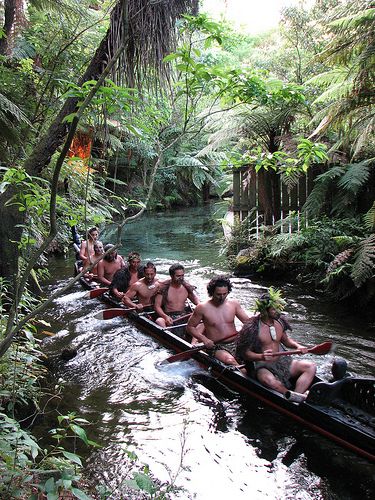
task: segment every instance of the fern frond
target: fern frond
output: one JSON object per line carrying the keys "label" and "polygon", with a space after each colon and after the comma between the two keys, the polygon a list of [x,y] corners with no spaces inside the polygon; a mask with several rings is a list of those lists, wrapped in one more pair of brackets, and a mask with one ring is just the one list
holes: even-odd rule
{"label": "fern frond", "polygon": [[353,82],[350,78],[348,80],[336,83],[337,84],[332,85],[316,99],[314,100],[314,104],[318,104],[332,101],[333,99],[337,100],[343,98],[348,95],[348,93],[352,90],[353,86]]}
{"label": "fern frond", "polygon": [[303,211],[304,213],[308,212],[310,216],[318,216],[323,209],[326,203],[327,195],[331,186],[332,182],[343,175],[345,171],[344,167],[338,166],[334,166],[326,172],[318,176],[315,180],[315,185],[312,190],[307,199],[303,207]]}
{"label": "fern frond", "polygon": [[300,233],[294,233],[290,234],[279,234],[272,238],[270,243],[269,252],[270,257],[275,258],[289,255],[291,251],[295,250],[303,246],[305,242],[304,236]]}
{"label": "fern frond", "polygon": [[31,126],[31,124],[21,109],[4,95],[0,93],[0,115],[10,116],[18,122],[24,122]]}
{"label": "fern frond", "polygon": [[348,68],[339,66],[333,69],[314,76],[305,82],[306,86],[311,84],[321,86],[325,86],[342,83],[346,79],[348,75]]}
{"label": "fern frond", "polygon": [[374,201],[372,206],[368,212],[364,215],[364,219],[365,227],[371,231],[375,229],[375,201]]}
{"label": "fern frond", "polygon": [[177,157],[173,159],[174,164],[179,167],[197,167],[200,169],[204,169],[208,170],[204,163],[194,156],[185,155],[183,156]]}
{"label": "fern frond", "polygon": [[366,184],[370,176],[371,161],[366,160],[360,163],[348,164],[347,169],[345,173],[338,182],[338,187],[350,192],[356,195],[365,183]]}
{"label": "fern frond", "polygon": [[108,142],[109,143],[112,150],[119,151],[124,150],[124,145],[122,141],[119,138],[114,135],[109,133],[107,138]]}
{"label": "fern frond", "polygon": [[289,191],[298,184],[300,178],[302,174],[298,171],[293,171],[287,174],[283,172],[281,175],[281,182],[287,187]]}
{"label": "fern frond", "polygon": [[375,268],[375,233],[366,238],[359,243],[358,248],[355,254],[354,259],[355,259],[352,267],[351,276],[356,287],[358,288],[367,280],[374,276]]}
{"label": "fern frond", "polygon": [[331,22],[329,25],[337,30],[342,31],[346,31],[360,27],[362,27],[367,24],[371,25],[371,24],[375,22],[375,8],[368,8],[361,11],[353,15],[346,16]]}

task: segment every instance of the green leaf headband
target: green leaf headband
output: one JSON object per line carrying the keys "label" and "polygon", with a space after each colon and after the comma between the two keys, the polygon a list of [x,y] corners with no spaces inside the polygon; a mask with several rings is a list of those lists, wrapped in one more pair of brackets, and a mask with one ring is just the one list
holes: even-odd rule
{"label": "green leaf headband", "polygon": [[281,291],[270,287],[267,293],[263,294],[260,298],[255,300],[255,312],[260,312],[261,314],[265,312],[268,308],[273,308],[281,312],[285,308],[286,302],[281,295]]}

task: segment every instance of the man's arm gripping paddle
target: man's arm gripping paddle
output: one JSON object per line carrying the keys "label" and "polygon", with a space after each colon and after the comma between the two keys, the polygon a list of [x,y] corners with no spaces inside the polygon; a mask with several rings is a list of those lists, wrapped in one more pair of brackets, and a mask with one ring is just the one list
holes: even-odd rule
{"label": "man's arm gripping paddle", "polygon": [[333,347],[333,343],[329,341],[322,343],[315,346],[307,349],[307,351],[304,351],[300,349],[291,350],[276,352],[268,355],[275,357],[287,355],[299,354],[310,353],[319,355],[323,355],[327,354],[331,351]]}
{"label": "man's arm gripping paddle", "polygon": [[[203,343],[199,344],[198,344],[194,347],[193,348],[182,352],[171,356],[162,361],[160,364],[161,365],[168,363],[172,363],[178,361],[184,361],[189,359],[193,356],[195,352],[206,349]],[[232,334],[220,340],[220,343],[227,340],[234,338],[239,334],[235,333],[237,334]]]}

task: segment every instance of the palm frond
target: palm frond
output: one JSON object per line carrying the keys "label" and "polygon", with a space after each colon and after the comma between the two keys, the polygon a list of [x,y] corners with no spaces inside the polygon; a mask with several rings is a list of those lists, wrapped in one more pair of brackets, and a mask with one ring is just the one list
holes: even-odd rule
{"label": "palm frond", "polygon": [[367,238],[361,241],[356,252],[354,256],[354,262],[352,267],[351,276],[356,287],[359,288],[367,280],[374,276],[375,262],[375,234],[372,234]]}

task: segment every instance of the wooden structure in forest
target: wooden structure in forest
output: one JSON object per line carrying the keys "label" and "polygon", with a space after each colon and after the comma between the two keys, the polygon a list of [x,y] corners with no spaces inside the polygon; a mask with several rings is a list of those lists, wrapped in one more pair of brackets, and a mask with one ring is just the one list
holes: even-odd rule
{"label": "wooden structure in forest", "polygon": [[[291,215],[296,213],[297,221],[297,231],[300,227],[301,215],[302,208],[305,203],[307,198],[313,187],[313,181],[318,173],[311,169],[305,174],[300,176],[294,186],[290,188],[281,182],[280,176],[272,172],[273,178],[269,172],[263,171],[257,173],[253,167],[245,166],[233,170],[233,210],[234,216],[237,220],[242,221],[250,214],[258,233],[258,228],[262,225],[273,225],[276,221],[285,222],[285,224],[280,223],[280,232],[292,232],[292,226]],[[268,197],[269,203],[267,203],[267,191],[269,196]]]}

